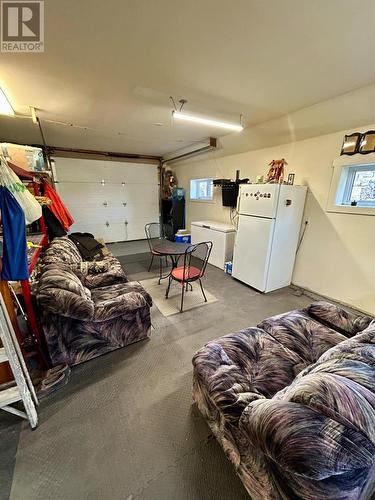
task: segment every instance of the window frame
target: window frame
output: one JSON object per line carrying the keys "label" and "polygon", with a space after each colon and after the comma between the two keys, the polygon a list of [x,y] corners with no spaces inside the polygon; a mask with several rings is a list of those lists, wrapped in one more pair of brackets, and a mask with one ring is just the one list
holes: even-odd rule
{"label": "window frame", "polygon": [[351,205],[350,198],[356,173],[359,171],[371,170],[375,168],[375,153],[369,153],[366,157],[366,162],[362,156],[358,157],[348,156],[345,157],[341,156],[334,161],[332,167],[332,175],[327,204],[326,211],[334,213],[346,213],[358,215],[375,215],[375,203],[359,202],[354,206]]}
{"label": "window frame", "polygon": [[[375,171],[375,164],[368,164],[366,165],[352,165],[347,167],[348,171],[345,183],[344,193],[343,193],[341,205],[347,205],[351,206],[351,195],[353,190],[355,178],[358,172],[371,171]],[[375,207],[375,201],[364,201],[358,200],[356,206],[363,207]]]}
{"label": "window frame", "polygon": [[[193,202],[212,203],[214,202],[213,177],[202,177],[200,178],[191,178],[189,182],[189,200]],[[209,198],[192,198],[192,182],[197,182],[199,181],[211,181],[212,187],[212,196]]]}

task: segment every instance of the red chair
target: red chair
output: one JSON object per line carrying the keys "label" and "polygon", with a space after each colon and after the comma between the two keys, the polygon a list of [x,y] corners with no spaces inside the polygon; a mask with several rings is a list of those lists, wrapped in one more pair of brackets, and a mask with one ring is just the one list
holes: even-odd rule
{"label": "red chair", "polygon": [[191,283],[195,281],[199,281],[200,286],[205,302],[207,302],[207,300],[201,280],[204,276],[205,272],[212,248],[213,243],[209,241],[210,242],[204,242],[194,245],[192,245],[186,249],[184,256],[184,265],[172,269],[169,279],[168,286],[166,292],[166,300],[168,297],[172,280],[174,280],[180,283],[182,287],[181,302],[180,312],[183,312],[183,305],[185,288],[187,292],[189,285],[192,289]]}

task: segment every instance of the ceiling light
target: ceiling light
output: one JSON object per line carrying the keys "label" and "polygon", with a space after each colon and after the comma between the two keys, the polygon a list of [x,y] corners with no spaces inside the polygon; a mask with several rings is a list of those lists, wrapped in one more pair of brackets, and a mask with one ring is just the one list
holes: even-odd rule
{"label": "ceiling light", "polygon": [[8,115],[12,115],[13,116],[15,114],[13,109],[10,103],[2,89],[0,87],[0,114]]}
{"label": "ceiling light", "polygon": [[240,124],[236,124],[218,121],[216,120],[194,116],[176,111],[173,111],[172,114],[174,118],[178,119],[192,122],[209,126],[213,126],[227,129],[235,131],[241,131],[245,128]]}

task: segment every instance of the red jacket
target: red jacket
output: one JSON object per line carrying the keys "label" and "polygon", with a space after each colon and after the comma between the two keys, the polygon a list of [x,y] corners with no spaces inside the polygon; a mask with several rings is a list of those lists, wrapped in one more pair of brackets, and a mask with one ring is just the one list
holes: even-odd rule
{"label": "red jacket", "polygon": [[57,193],[45,179],[43,182],[44,191],[44,195],[52,201],[52,203],[48,208],[50,209],[60,222],[65,230],[68,231],[70,227],[74,222],[74,220]]}

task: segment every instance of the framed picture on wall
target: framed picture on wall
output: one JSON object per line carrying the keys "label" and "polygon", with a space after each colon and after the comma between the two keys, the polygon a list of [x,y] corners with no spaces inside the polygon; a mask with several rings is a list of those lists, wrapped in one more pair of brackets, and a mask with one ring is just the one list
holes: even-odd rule
{"label": "framed picture on wall", "polygon": [[287,180],[287,184],[289,185],[293,185],[294,183],[295,174],[294,173],[290,173],[288,176]]}
{"label": "framed picture on wall", "polygon": [[375,152],[375,131],[371,130],[362,135],[362,136],[359,147],[359,152],[362,154],[366,154],[370,153]]}
{"label": "framed picture on wall", "polygon": [[361,138],[362,134],[360,133],[354,133],[349,135],[345,135],[341,151],[341,155],[352,155],[358,152]]}

